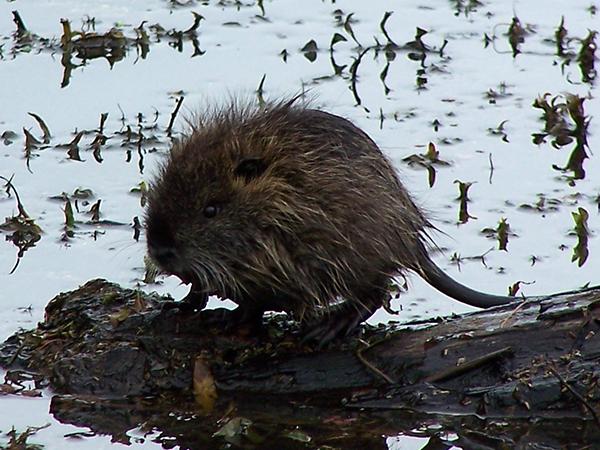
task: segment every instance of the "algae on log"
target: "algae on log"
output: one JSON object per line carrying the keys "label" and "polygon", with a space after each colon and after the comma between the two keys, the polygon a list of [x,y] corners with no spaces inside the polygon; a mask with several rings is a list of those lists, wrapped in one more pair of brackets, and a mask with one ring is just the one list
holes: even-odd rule
{"label": "algae on log", "polygon": [[[289,448],[310,436],[311,442],[343,447],[344,438],[354,448],[386,448],[383,436],[409,432],[436,437],[442,447],[444,433],[452,431],[458,436],[447,445],[512,446],[531,442],[579,447],[600,441],[600,363],[600,287],[458,316],[405,325],[397,328],[363,328],[361,337],[319,352],[299,343],[294,325],[281,314],[267,320],[261,337],[223,333],[219,319],[220,311],[185,312],[170,299],[120,287],[102,280],[93,280],[73,292],[58,295],[47,305],[45,320],[35,330],[19,332],[0,345],[0,364],[11,373],[21,370],[35,373],[39,384],[47,382],[59,395],[52,399],[52,412],[61,420],[87,426],[127,443],[126,431],[143,423],[162,430],[161,436],[172,444],[174,435],[181,448],[197,448],[189,442],[203,442],[199,448],[211,448],[219,438],[235,445],[258,445],[262,448],[284,444]],[[199,360],[217,389],[218,396],[212,412],[194,403],[193,387]],[[172,418],[175,410],[180,418],[189,414],[186,426]],[[250,424],[262,424],[249,437]],[[432,422],[440,426],[414,430]],[[217,425],[224,414],[231,419]]]}

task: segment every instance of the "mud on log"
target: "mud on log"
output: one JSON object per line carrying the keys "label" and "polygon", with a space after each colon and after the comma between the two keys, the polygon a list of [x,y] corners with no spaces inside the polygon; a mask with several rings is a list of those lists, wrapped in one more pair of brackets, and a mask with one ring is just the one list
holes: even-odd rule
{"label": "mud on log", "polygon": [[[103,428],[98,417],[115,410],[115,399],[130,398],[128,405],[137,398],[185,398],[193,404],[192,387],[201,373],[202,382],[214,383],[218,395],[217,408],[232,401],[245,403],[246,409],[263,414],[272,407],[280,421],[286,415],[284,405],[301,404],[316,417],[329,414],[353,418],[353,429],[358,430],[360,421],[372,421],[377,416],[382,427],[396,420],[395,433],[408,430],[431,417],[459,435],[459,440],[490,440],[490,424],[496,424],[494,438],[508,444],[540,436],[560,443],[576,429],[581,431],[574,443],[580,445],[600,441],[600,386],[600,291],[598,287],[463,315],[389,328],[364,327],[362,336],[320,352],[299,344],[294,324],[281,315],[267,319],[263,336],[244,336],[243,330],[230,336],[223,333],[218,318],[220,311],[186,312],[170,299],[120,287],[103,280],[91,281],[75,291],[58,295],[48,304],[44,321],[35,330],[19,332],[0,345],[0,364],[12,374],[22,370],[35,374],[35,379],[63,395],[54,398],[55,413],[74,424],[92,420],[97,430],[115,435],[114,428]],[[112,405],[100,414],[97,408],[91,416],[71,415],[83,401],[89,413],[89,404],[82,399],[96,398]],[[130,427],[148,420],[138,406]],[[384,429],[370,423],[371,437],[380,441]],[[498,432],[496,418],[513,425]],[[555,423],[562,423],[564,437],[560,437]],[[146,407],[155,414],[158,406]]]}

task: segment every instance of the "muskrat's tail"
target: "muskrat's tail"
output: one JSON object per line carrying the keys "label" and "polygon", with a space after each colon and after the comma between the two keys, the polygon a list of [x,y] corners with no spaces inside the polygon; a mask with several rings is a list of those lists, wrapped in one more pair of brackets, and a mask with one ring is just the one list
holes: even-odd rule
{"label": "muskrat's tail", "polygon": [[419,261],[419,267],[415,271],[426,281],[432,286],[441,292],[454,299],[469,305],[482,308],[488,308],[506,304],[520,300],[514,297],[487,294],[472,289],[456,281],[439,268],[429,257],[426,252]]}

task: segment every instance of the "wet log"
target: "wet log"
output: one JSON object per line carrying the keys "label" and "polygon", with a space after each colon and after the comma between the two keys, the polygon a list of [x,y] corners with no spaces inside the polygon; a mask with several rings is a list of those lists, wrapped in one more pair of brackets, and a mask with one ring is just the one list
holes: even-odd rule
{"label": "wet log", "polygon": [[[464,442],[490,440],[489,427],[496,419],[513,425],[503,431],[504,439],[517,443],[515,435],[549,436],[562,445],[574,428],[581,431],[575,445],[600,441],[600,333],[600,287],[592,288],[513,304],[479,312],[382,328],[364,327],[359,338],[353,338],[320,351],[299,343],[296,325],[281,314],[266,319],[262,335],[224,333],[218,319],[220,311],[188,312],[170,299],[121,287],[103,280],[91,281],[75,291],[58,295],[47,305],[45,319],[35,330],[18,332],[0,346],[0,364],[11,373],[32,372],[40,385],[48,383],[53,390],[63,395],[53,401],[57,414],[74,423],[88,423],[79,415],[72,417],[77,405],[89,412],[89,396],[102,401],[183,396],[189,400],[203,395],[201,384],[216,385],[217,405],[240,401],[253,412],[273,410],[281,421],[285,405],[302,404],[317,416],[333,411],[361,421],[377,416],[388,427],[391,419],[408,418],[399,427],[407,431],[430,416],[459,433]],[[114,404],[101,408],[103,416],[119,409]],[[555,421],[571,425],[561,433],[556,430]],[[371,425],[372,438],[381,437],[382,429]],[[486,422],[475,429],[467,419]],[[97,421],[99,403],[95,403],[93,414]]]}

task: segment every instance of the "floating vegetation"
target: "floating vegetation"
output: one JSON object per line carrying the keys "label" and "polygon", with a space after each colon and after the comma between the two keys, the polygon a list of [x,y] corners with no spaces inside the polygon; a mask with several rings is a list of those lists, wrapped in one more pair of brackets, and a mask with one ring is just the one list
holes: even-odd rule
{"label": "floating vegetation", "polygon": [[129,225],[116,221],[101,218],[101,213],[100,208],[102,201],[101,199],[96,199],[95,195],[91,189],[83,188],[76,188],[71,195],[64,192],[58,195],[51,196],[50,200],[62,203],[62,209],[64,216],[62,231],[60,241],[66,243],[70,243],[72,239],[78,236],[90,236],[95,239],[101,234],[104,234],[103,229],[107,227],[124,227]]}
{"label": "floating vegetation", "polygon": [[509,286],[508,291],[508,295],[513,297],[517,296],[518,293],[521,287],[521,285],[530,285],[534,283],[532,282],[527,282],[520,280]]}
{"label": "floating vegetation", "polygon": [[570,185],[574,185],[575,180],[584,179],[586,174],[582,163],[588,158],[588,128],[590,120],[586,115],[583,106],[585,99],[573,94],[560,94],[548,99],[551,94],[547,93],[534,100],[533,107],[543,110],[541,118],[544,122],[544,132],[532,134],[533,142],[538,145],[546,142],[546,138],[550,136],[553,138],[551,143],[553,147],[558,149],[573,143],[575,143],[565,167],[553,165],[554,169],[564,173],[573,172],[567,179]]}
{"label": "floating vegetation", "polygon": [[498,250],[508,251],[509,236],[513,237],[517,235],[510,230],[510,225],[505,218],[501,218],[496,228],[490,228],[490,227],[482,229],[481,232],[483,234],[488,238],[492,239],[496,239],[498,242]]}
{"label": "floating vegetation", "polygon": [[573,212],[572,216],[575,223],[572,233],[570,233],[577,237],[578,241],[576,245],[573,249],[572,262],[576,262],[580,268],[587,260],[589,255],[588,244],[589,235],[590,235],[588,224],[589,213],[583,208],[579,207],[577,212]]}
{"label": "floating vegetation", "polygon": [[489,90],[485,93],[485,97],[490,104],[496,104],[498,99],[502,99],[509,98],[514,95],[508,91],[508,85],[503,82],[498,85],[497,89],[492,88],[488,89]]}
{"label": "floating vegetation", "polygon": [[0,176],[0,180],[5,182],[4,188],[6,193],[9,197],[14,193],[18,212],[17,216],[6,217],[4,223],[0,224],[0,231],[10,233],[6,235],[6,240],[12,242],[18,249],[17,260],[9,273],[13,273],[17,268],[21,259],[27,250],[35,246],[42,236],[42,230],[28,214],[25,209],[22,203],[18,193],[12,182],[12,176],[10,179]]}
{"label": "floating vegetation", "polygon": [[43,144],[48,144],[50,141],[51,135],[50,131],[48,127],[42,118],[38,115],[30,112],[31,113],[27,113],[36,120],[40,127],[43,133],[43,137],[42,140]]}
{"label": "floating vegetation", "polygon": [[7,145],[12,145],[17,138],[18,138],[18,134],[11,130],[6,130],[0,134],[0,138],[2,141],[4,145],[9,146]]}
{"label": "floating vegetation", "polygon": [[456,17],[463,14],[467,17],[472,13],[476,11],[480,7],[484,4],[478,0],[451,0],[451,4],[453,5],[455,12]]}
{"label": "floating vegetation", "polygon": [[595,68],[595,63],[596,59],[595,54],[597,47],[595,40],[597,35],[597,31],[589,31],[588,36],[581,41],[581,47],[577,56],[577,60],[582,76],[582,82],[591,82],[596,78],[597,72]]}
{"label": "floating vegetation", "polygon": [[143,209],[146,205],[148,193],[148,185],[145,181],[141,181],[138,185],[132,188],[131,188],[130,192],[132,193],[139,194],[140,198],[140,205]]}
{"label": "floating vegetation", "polygon": [[63,210],[65,218],[63,233],[62,238],[61,236],[61,241],[65,242],[69,240],[74,237],[75,220],[72,205],[70,199],[67,197],[65,200],[65,205]]}
{"label": "floating vegetation", "polygon": [[354,13],[349,13],[351,14],[348,14],[344,21],[343,25],[343,29],[347,32],[357,45],[360,50],[362,46],[356,37],[356,36],[352,28],[352,23],[353,23],[357,22],[353,19]]}
{"label": "floating vegetation", "polygon": [[143,282],[147,285],[154,284],[157,282],[156,279],[160,272],[160,269],[148,255],[144,255],[144,275]]}
{"label": "floating vegetation", "polygon": [[488,133],[493,136],[497,136],[501,137],[502,141],[506,142],[507,144],[509,141],[508,136],[505,129],[505,124],[509,121],[507,120],[503,120],[497,127],[493,128],[488,128]]}
{"label": "floating vegetation", "polygon": [[[135,115],[135,122],[128,122],[124,113],[121,119],[122,127],[116,131],[110,132],[106,130],[106,124],[108,113],[101,113],[99,128],[83,129],[75,132],[71,140],[67,143],[53,144],[53,139],[49,129],[41,117],[33,113],[29,113],[38,123],[43,134],[39,139],[29,130],[23,127],[24,143],[24,156],[28,170],[33,173],[32,163],[33,159],[39,156],[39,151],[49,149],[60,150],[64,152],[67,159],[80,162],[85,162],[84,150],[90,150],[94,159],[98,164],[104,161],[103,151],[124,148],[126,152],[126,161],[130,163],[133,159],[133,150],[136,151],[139,170],[140,174],[144,172],[144,156],[146,152],[161,149],[166,150],[169,146],[174,134],[173,129],[175,121],[183,101],[183,95],[176,100],[174,110],[171,114],[169,122],[165,128],[159,125],[158,120],[160,116],[157,110],[150,119],[140,112]],[[20,136],[13,132],[4,132],[3,136],[7,144]],[[93,136],[89,141],[83,142],[89,134]]]}
{"label": "floating vegetation", "polygon": [[[10,56],[15,57],[21,54],[33,51],[45,51],[61,54],[60,61],[63,67],[63,75],[60,87],[67,87],[70,83],[73,70],[83,67],[91,60],[102,58],[107,60],[111,68],[118,62],[123,60],[131,49],[135,49],[138,58],[145,59],[149,53],[151,44],[165,42],[179,52],[183,51],[185,43],[189,41],[194,49],[191,57],[200,56],[206,53],[200,47],[198,36],[198,30],[204,17],[196,12],[192,12],[194,19],[192,25],[182,30],[173,29],[167,30],[157,23],[148,26],[148,32],[145,27],[146,21],[142,22],[138,27],[132,28],[129,33],[118,27],[114,27],[103,33],[89,32],[89,28],[95,29],[95,21],[92,17],[85,21],[82,29],[77,31],[72,30],[71,23],[68,19],[61,19],[62,33],[60,39],[41,37],[28,31],[18,12],[14,10],[13,14],[16,30],[12,36],[12,46],[9,52]],[[73,62],[74,56],[81,62]]]}
{"label": "floating vegetation", "polygon": [[555,198],[549,198],[542,194],[537,195],[538,200],[534,203],[523,203],[519,205],[519,209],[523,210],[528,211],[538,212],[544,214],[550,212],[554,212],[558,211],[561,205],[563,205],[563,201],[559,199]]}
{"label": "floating vegetation", "polygon": [[50,424],[46,424],[38,427],[29,427],[24,431],[20,433],[13,427],[11,430],[6,433],[8,440],[6,446],[0,445],[0,450],[42,450],[46,447],[42,445],[27,442],[29,438],[37,433],[37,432],[50,426]]}
{"label": "floating vegetation", "polygon": [[439,152],[434,144],[430,142],[427,146],[427,152],[423,154],[413,154],[401,160],[410,166],[415,166],[425,168],[428,173],[428,182],[430,188],[435,184],[436,174],[435,166],[449,166],[450,163],[441,159]]}
{"label": "floating vegetation", "polygon": [[[556,55],[562,59],[561,68],[564,74],[564,69],[573,62],[576,62],[581,72],[581,81],[585,83],[591,83],[595,80],[597,73],[595,66],[596,58],[595,54],[597,47],[596,41],[597,31],[589,30],[588,34],[585,38],[569,37],[565,24],[564,16],[562,16],[561,21],[554,34],[554,38],[556,49]],[[579,48],[571,46],[574,43],[579,43]]]}
{"label": "floating vegetation", "polygon": [[564,16],[561,16],[561,21],[555,32],[554,37],[555,35],[556,53],[557,55],[562,57],[565,56],[566,50],[566,44],[567,46],[566,40],[568,33],[567,29],[564,26]]}
{"label": "floating vegetation", "polygon": [[512,49],[513,57],[520,53],[520,45],[525,41],[525,37],[527,33],[523,27],[518,17],[514,16],[508,31],[508,35],[509,43]]}
{"label": "floating vegetation", "polygon": [[133,237],[134,241],[139,242],[140,234],[141,236],[142,227],[141,223],[138,217],[136,215],[133,219],[132,229],[133,227],[134,231]]}
{"label": "floating vegetation", "polygon": [[[512,53],[513,58],[522,53],[521,46],[525,41],[525,38],[530,35],[535,33],[535,26],[530,24],[523,25],[520,19],[514,14],[510,23],[502,24],[498,24],[495,26],[491,35],[484,34],[484,47],[488,47],[490,43],[492,44],[494,49],[499,53]],[[510,50],[500,50],[495,47],[498,40],[496,33],[496,29],[502,26],[507,26],[508,28],[505,34],[508,40]]]}
{"label": "floating vegetation", "polygon": [[[139,26],[128,29],[122,26],[115,26],[103,32],[97,32],[95,18],[87,17],[83,22],[82,28],[76,31],[72,29],[71,22],[67,19],[61,19],[62,31],[61,39],[51,38],[43,38],[29,32],[23,32],[24,25],[21,19],[13,39],[12,51],[14,56],[24,52],[17,47],[19,36],[28,35],[31,49],[61,54],[60,60],[63,67],[62,87],[66,87],[70,84],[73,72],[96,59],[106,59],[111,67],[126,58],[131,51],[135,50],[136,59],[147,59],[152,46],[164,42],[179,52],[183,52],[186,42],[190,42],[193,48],[192,57],[204,55],[207,51],[200,48],[198,33],[205,16],[192,11],[194,20],[191,25],[182,29],[166,29],[158,23],[150,24],[144,20]],[[444,55],[445,39],[439,48],[428,46],[422,39],[428,33],[423,27],[417,27],[414,39],[403,45],[398,45],[389,32],[388,21],[394,12],[386,10],[379,24],[380,37],[376,35],[373,38],[376,44],[367,46],[361,42],[353,26],[358,22],[353,11],[347,14],[338,9],[333,12],[335,23],[341,30],[334,33],[329,44],[329,53],[333,74],[329,76],[317,77],[314,81],[343,76],[346,67],[350,67],[349,73],[344,76],[348,81],[357,105],[361,105],[362,101],[357,90],[359,66],[364,55],[373,51],[375,58],[383,52],[385,56],[385,64],[380,71],[380,77],[386,96],[393,90],[385,81],[398,52],[406,53],[408,59],[419,63],[416,73],[416,90],[426,89],[429,74],[435,72],[445,73],[443,66],[449,59]],[[339,64],[334,55],[334,46],[341,42],[347,42],[351,39],[355,44],[354,55],[345,63]],[[311,63],[316,61],[319,53],[319,46],[316,40],[312,39],[299,47],[298,51]],[[219,6],[230,7],[234,5],[238,9],[251,6],[260,8],[261,14],[256,16],[266,21],[263,2],[243,4],[239,2],[227,3]],[[94,142],[94,157],[98,162],[102,161],[101,150],[104,140],[101,136]],[[440,58],[438,62],[426,65],[427,55],[436,55]],[[287,62],[289,55],[288,49],[283,49],[280,54],[283,62]],[[240,22],[226,22],[224,26],[241,26]],[[78,159],[75,150],[71,159]],[[173,5],[184,6],[174,1]]]}
{"label": "floating vegetation", "polygon": [[468,209],[468,203],[471,201],[468,197],[468,192],[470,188],[475,182],[463,182],[459,180],[455,180],[454,183],[458,185],[459,189],[459,196],[457,199],[459,202],[459,206],[458,223],[461,224],[467,223],[471,219],[476,219],[476,217],[469,214]]}
{"label": "floating vegetation", "polygon": [[166,134],[170,137],[172,133],[172,129],[177,115],[183,102],[184,98],[185,97],[181,96],[177,99],[175,108],[171,115],[169,123],[166,130]]}
{"label": "floating vegetation", "polygon": [[495,249],[491,248],[487,250],[487,251],[480,255],[469,256],[465,257],[462,256],[456,252],[453,253],[450,259],[450,262],[456,265],[458,270],[461,271],[461,265],[465,260],[472,261],[478,261],[485,267],[487,267],[486,256]]}
{"label": "floating vegetation", "polygon": [[304,54],[305,58],[308,60],[312,63],[312,62],[316,61],[317,57],[318,48],[317,44],[315,40],[310,40],[302,47],[300,51]]}

